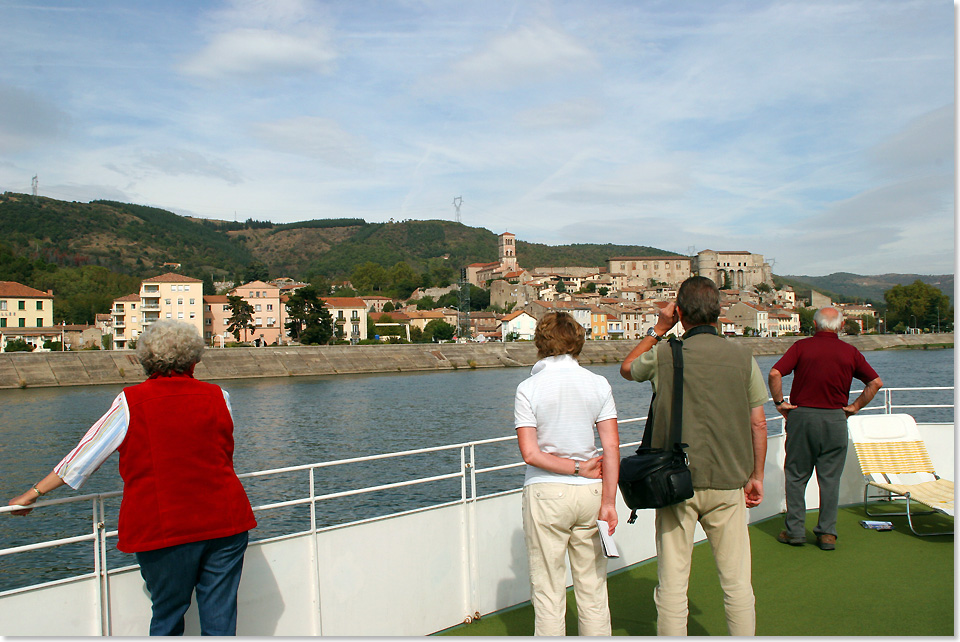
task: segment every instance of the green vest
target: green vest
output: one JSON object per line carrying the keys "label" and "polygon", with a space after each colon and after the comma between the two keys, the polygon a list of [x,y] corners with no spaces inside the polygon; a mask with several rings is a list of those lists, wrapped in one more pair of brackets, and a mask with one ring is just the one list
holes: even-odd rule
{"label": "green vest", "polygon": [[[681,442],[689,445],[687,450],[694,488],[726,490],[740,488],[745,485],[753,471],[754,459],[748,391],[752,366],[752,353],[733,342],[712,334],[698,334],[683,341],[683,406]],[[657,389],[654,404],[654,422],[651,446],[665,448],[671,423],[673,380],[673,357],[668,340],[657,345]]]}

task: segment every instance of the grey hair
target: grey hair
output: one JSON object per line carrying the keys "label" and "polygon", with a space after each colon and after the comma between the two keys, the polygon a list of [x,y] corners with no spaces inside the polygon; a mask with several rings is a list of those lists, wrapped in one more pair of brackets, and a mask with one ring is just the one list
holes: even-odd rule
{"label": "grey hair", "polygon": [[[824,307],[815,312],[813,319],[818,330],[822,330],[834,332],[839,332],[842,326],[844,321],[842,313],[834,307]],[[836,312],[836,316],[823,313],[827,310],[832,310]]]}
{"label": "grey hair", "polygon": [[161,320],[150,325],[138,338],[136,355],[148,376],[173,372],[180,373],[186,372],[191,366],[200,361],[204,347],[204,342],[196,328],[186,323],[170,320]]}

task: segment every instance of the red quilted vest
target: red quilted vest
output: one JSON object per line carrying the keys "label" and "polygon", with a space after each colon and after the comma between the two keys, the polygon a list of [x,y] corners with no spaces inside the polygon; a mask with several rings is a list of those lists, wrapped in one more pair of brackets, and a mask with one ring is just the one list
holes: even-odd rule
{"label": "red quilted vest", "polygon": [[234,535],[257,526],[250,503],[233,467],[233,423],[220,388],[187,375],[155,376],[140,384],[123,389],[130,415],[128,431],[119,449],[119,471],[125,483],[119,517],[118,549],[128,553],[148,551],[180,544]]}

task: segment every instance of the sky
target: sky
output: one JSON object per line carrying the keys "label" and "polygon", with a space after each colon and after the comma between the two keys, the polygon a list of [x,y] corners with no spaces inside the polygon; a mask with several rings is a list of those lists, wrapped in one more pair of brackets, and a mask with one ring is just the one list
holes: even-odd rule
{"label": "sky", "polygon": [[955,20],[953,4],[942,0],[657,1],[569,0],[253,0],[148,2],[144,0],[0,0],[0,191],[30,193],[36,175],[39,195],[73,202],[107,199],[159,207],[190,217],[285,222],[358,216],[368,221],[457,219],[456,198],[462,223],[542,244],[605,243],[644,245],[688,255],[705,249],[763,253],[776,274],[823,275],[835,272],[953,274],[955,261]]}

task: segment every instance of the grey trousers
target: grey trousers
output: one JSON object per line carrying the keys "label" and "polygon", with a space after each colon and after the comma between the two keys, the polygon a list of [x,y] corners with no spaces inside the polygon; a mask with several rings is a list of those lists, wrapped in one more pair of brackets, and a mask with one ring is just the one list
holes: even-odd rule
{"label": "grey trousers", "polygon": [[815,468],[820,491],[820,504],[818,522],[814,530],[814,535],[829,534],[837,536],[836,526],[839,497],[839,484],[846,457],[848,439],[846,415],[842,409],[825,409],[800,407],[789,412],[786,423],[785,461],[784,465],[786,505],[785,529],[789,538],[800,538],[805,536],[805,490],[812,473]]}

